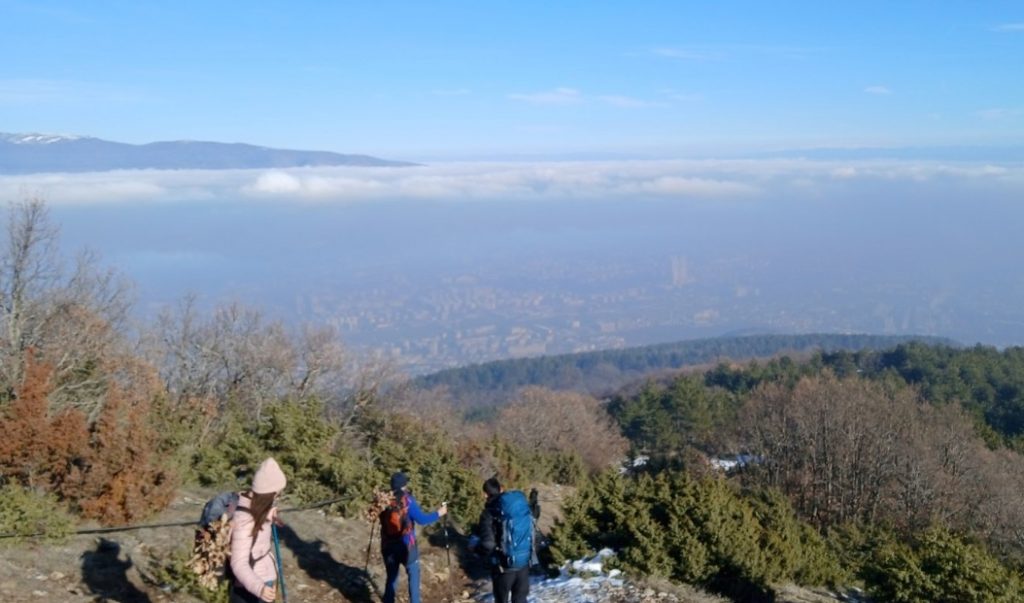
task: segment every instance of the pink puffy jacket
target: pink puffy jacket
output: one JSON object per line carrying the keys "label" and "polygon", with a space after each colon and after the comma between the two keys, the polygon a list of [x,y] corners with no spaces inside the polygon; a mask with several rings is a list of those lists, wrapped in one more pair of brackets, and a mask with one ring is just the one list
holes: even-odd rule
{"label": "pink puffy jacket", "polygon": [[[268,514],[267,518],[254,540],[251,534],[256,521],[250,513],[243,511],[235,511],[232,520],[230,565],[236,581],[252,594],[258,596],[265,583],[277,579],[277,568],[271,533],[271,526],[277,512],[276,506]],[[251,499],[243,493],[239,499],[239,507],[251,508]]]}

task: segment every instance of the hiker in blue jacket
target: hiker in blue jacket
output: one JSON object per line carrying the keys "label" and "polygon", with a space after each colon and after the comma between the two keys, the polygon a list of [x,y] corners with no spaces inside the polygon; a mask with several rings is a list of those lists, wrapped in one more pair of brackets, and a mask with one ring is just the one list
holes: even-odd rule
{"label": "hiker in blue jacket", "polygon": [[[487,498],[484,509],[481,513],[477,529],[477,535],[470,539],[470,547],[486,559],[491,570],[494,599],[496,603],[508,603],[511,594],[511,603],[527,603],[529,591],[529,574],[532,558],[533,518],[525,496],[519,491],[505,492],[497,478],[493,477],[484,482],[483,491]],[[516,544],[511,544],[504,530],[514,522],[527,531],[523,535],[526,540]],[[504,550],[511,545],[519,551]],[[514,519],[509,513],[517,515]]]}
{"label": "hiker in blue jacket", "polygon": [[420,603],[419,588],[420,584],[419,557],[415,529],[416,525],[430,525],[448,513],[445,502],[436,511],[426,514],[408,489],[409,477],[400,471],[391,476],[390,485],[394,498],[393,503],[381,513],[381,550],[387,574],[383,603],[394,603],[396,595],[400,566],[404,565],[407,573],[410,603]]}

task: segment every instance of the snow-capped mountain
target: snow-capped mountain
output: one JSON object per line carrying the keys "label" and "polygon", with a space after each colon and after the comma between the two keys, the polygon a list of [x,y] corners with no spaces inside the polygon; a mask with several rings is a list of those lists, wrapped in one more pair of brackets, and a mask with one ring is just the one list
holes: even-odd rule
{"label": "snow-capped mountain", "polygon": [[83,137],[71,135],[45,134],[32,133],[22,134],[0,133],[0,142],[7,142],[13,144],[49,144],[82,139]]}
{"label": "snow-capped mountain", "polygon": [[365,155],[345,154],[321,151],[287,150],[245,144],[196,141],[169,141],[138,145],[114,142],[91,137],[32,133],[22,134],[0,133],[0,174],[19,174],[45,172],[74,172],[105,171],[121,169],[232,169],[328,166],[408,166],[412,163],[385,160]]}

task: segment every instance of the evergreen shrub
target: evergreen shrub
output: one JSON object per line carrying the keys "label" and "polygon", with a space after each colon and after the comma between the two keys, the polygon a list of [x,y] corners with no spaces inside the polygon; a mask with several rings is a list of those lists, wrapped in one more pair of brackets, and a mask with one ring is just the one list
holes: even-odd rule
{"label": "evergreen shrub", "polygon": [[75,525],[74,520],[58,502],[55,495],[39,493],[15,484],[6,484],[0,490],[0,534],[12,534],[16,536],[3,539],[0,543],[11,544],[18,542],[24,537],[40,534],[45,538],[51,540],[61,540],[72,533]]}
{"label": "evergreen shrub", "polygon": [[425,510],[431,510],[443,501],[448,501],[453,521],[474,522],[482,509],[481,477],[463,465],[458,442],[438,427],[401,414],[386,414],[378,411],[366,413],[359,421],[359,427],[364,438],[368,439],[373,459],[373,481],[367,481],[369,486],[386,487],[390,474],[396,471],[406,472],[411,478],[410,488]]}
{"label": "evergreen shrub", "polygon": [[712,478],[696,480],[679,471],[665,471],[653,476],[645,474],[633,477],[609,473],[598,477],[567,501],[563,518],[553,529],[553,553],[559,562],[584,556],[606,547],[617,551],[618,562],[629,572],[694,584],[744,600],[770,600],[773,583],[830,584],[841,576],[835,557],[815,530],[797,520],[786,499],[778,493],[743,495],[722,479]]}
{"label": "evergreen shrub", "polygon": [[910,544],[891,541],[875,548],[863,571],[868,591],[878,600],[896,603],[908,603],[920,601],[955,601],[959,603],[1007,603],[1024,600],[1024,590],[1019,576],[1004,566],[982,547],[961,538],[945,528],[933,527],[923,533]]}
{"label": "evergreen shrub", "polygon": [[148,571],[151,579],[165,591],[173,593],[186,593],[195,599],[207,603],[228,603],[230,599],[230,581],[225,579],[219,582],[216,589],[211,590],[201,585],[198,577],[188,564],[191,556],[191,547],[176,550],[166,557],[154,558],[150,560]]}
{"label": "evergreen shrub", "polygon": [[360,459],[352,447],[343,440],[340,426],[326,417],[322,403],[313,397],[299,400],[285,400],[267,406],[261,421],[246,417],[246,413],[232,412],[221,424],[220,430],[210,444],[199,449],[193,458],[192,472],[201,485],[240,490],[247,488],[258,463],[268,456],[272,456],[278,461],[288,478],[287,499],[296,504],[306,504],[338,498],[344,499],[333,507],[345,515],[357,514],[365,509],[378,477],[366,459]]}

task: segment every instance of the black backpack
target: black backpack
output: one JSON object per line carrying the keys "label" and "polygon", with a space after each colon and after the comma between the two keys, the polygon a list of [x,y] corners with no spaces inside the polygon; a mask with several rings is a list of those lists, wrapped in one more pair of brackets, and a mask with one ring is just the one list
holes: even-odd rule
{"label": "black backpack", "polygon": [[238,507],[239,497],[239,492],[224,492],[209,500],[204,506],[198,523],[200,529],[205,529],[221,518],[226,515],[229,520]]}

